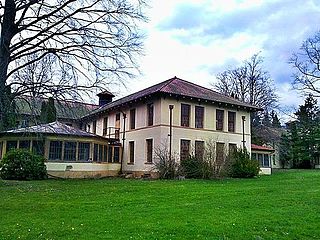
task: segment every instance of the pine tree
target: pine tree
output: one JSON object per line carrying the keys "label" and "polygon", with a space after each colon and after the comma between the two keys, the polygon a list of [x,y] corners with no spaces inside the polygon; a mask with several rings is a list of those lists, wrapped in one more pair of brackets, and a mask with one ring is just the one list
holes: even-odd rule
{"label": "pine tree", "polygon": [[271,123],[272,127],[277,128],[281,128],[281,124],[276,112],[273,110],[272,109],[271,116]]}
{"label": "pine tree", "polygon": [[48,102],[44,101],[43,101],[41,106],[40,121],[42,123],[48,123],[56,121],[56,109],[54,103],[54,99],[51,97],[49,97]]}

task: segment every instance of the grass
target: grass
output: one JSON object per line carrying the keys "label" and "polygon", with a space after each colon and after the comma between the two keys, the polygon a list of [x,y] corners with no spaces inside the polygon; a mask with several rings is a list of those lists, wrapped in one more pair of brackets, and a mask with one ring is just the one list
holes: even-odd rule
{"label": "grass", "polygon": [[0,239],[154,239],[310,239],[318,239],[320,235],[320,171],[292,170],[275,173],[271,176],[266,176],[254,179],[199,180],[167,181],[126,180],[122,179],[86,180],[54,180],[21,182],[15,181],[0,181]]}

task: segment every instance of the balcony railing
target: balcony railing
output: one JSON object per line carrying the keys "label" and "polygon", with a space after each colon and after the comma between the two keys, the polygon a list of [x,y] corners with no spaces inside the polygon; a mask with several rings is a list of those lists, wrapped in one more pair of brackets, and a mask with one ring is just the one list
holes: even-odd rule
{"label": "balcony railing", "polygon": [[104,128],[103,131],[103,136],[108,136],[108,138],[120,139],[120,128],[112,127],[107,127],[109,128]]}

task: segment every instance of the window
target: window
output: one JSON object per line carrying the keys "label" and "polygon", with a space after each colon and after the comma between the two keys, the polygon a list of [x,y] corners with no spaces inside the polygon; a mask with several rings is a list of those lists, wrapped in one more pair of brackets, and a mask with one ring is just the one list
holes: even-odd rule
{"label": "window", "polygon": [[153,139],[148,139],[146,140],[147,150],[147,163],[152,163],[153,161]]}
{"label": "window", "polygon": [[216,130],[220,130],[221,131],[223,130],[224,114],[224,110],[218,110],[217,108],[216,113]]}
{"label": "window", "polygon": [[224,162],[225,158],[224,145],[224,143],[216,143],[216,162],[218,166],[222,166]]}
{"label": "window", "polygon": [[32,143],[32,152],[39,155],[44,155],[44,141],[36,140],[35,139]]}
{"label": "window", "polygon": [[108,151],[108,147],[109,146],[105,145],[103,147],[103,156],[102,160],[103,162],[107,162],[108,161],[107,157]]}
{"label": "window", "polygon": [[130,129],[135,129],[135,120],[136,110],[135,109],[131,109],[130,112]]}
{"label": "window", "polygon": [[98,153],[99,149],[98,148],[98,144],[94,144],[93,160],[93,161],[97,162],[95,161],[98,161]]}
{"label": "window", "polygon": [[262,166],[263,166],[263,154],[259,154],[261,153],[257,154],[258,158],[257,160],[259,161],[259,165]]}
{"label": "window", "polygon": [[103,161],[103,145],[99,145],[99,151],[98,160],[99,162]]}
{"label": "window", "polygon": [[115,131],[115,139],[120,139],[120,131],[121,130],[117,129]]}
{"label": "window", "polygon": [[270,167],[269,155],[268,154],[264,154],[263,165],[265,167]]}
{"label": "window", "polygon": [[251,155],[251,159],[256,160],[257,160],[257,154],[256,153],[252,153]]}
{"label": "window", "polygon": [[103,120],[103,135],[107,135],[108,123],[108,117],[105,117]]}
{"label": "window", "polygon": [[237,149],[237,145],[235,144],[229,143],[229,156],[231,156]]}
{"label": "window", "polygon": [[30,150],[30,140],[23,140],[19,141],[19,148],[22,149]]}
{"label": "window", "polygon": [[64,145],[64,161],[75,161],[76,159],[76,147],[77,143],[75,142],[65,142]]}
{"label": "window", "polygon": [[112,163],[112,162],[113,158],[112,160],[113,156],[113,147],[109,146],[108,151],[108,162],[111,163]]}
{"label": "window", "polygon": [[29,127],[29,120],[27,119],[25,119],[21,121],[21,127]]}
{"label": "window", "polygon": [[117,113],[116,116],[116,121],[120,121],[120,113]]}
{"label": "window", "polygon": [[204,155],[204,141],[195,141],[195,157],[198,159],[202,160]]}
{"label": "window", "polygon": [[180,145],[180,161],[186,160],[189,156],[190,152],[190,140],[181,140]]}
{"label": "window", "polygon": [[134,163],[134,141],[130,141],[129,144],[129,163],[132,164]]}
{"label": "window", "polygon": [[62,141],[52,141],[50,142],[49,153],[49,160],[62,160]]}
{"label": "window", "polygon": [[114,163],[119,163],[120,161],[120,147],[114,147],[114,151],[113,160]]}
{"label": "window", "polygon": [[199,106],[195,106],[195,128],[203,128],[204,116],[204,107]]}
{"label": "window", "polygon": [[228,131],[231,132],[235,132],[235,124],[236,114],[237,113],[228,111]]}
{"label": "window", "polygon": [[17,141],[7,141],[6,150],[7,152],[11,150],[12,149],[16,149],[17,147]]}
{"label": "window", "polygon": [[2,159],[3,147],[3,142],[0,142],[0,159]]}
{"label": "window", "polygon": [[152,126],[153,125],[154,111],[154,107],[153,103],[151,103],[147,105],[147,124],[148,126]]}
{"label": "window", "polygon": [[87,128],[87,132],[90,132],[91,131],[91,127],[88,123]]}
{"label": "window", "polygon": [[97,121],[95,121],[97,120],[93,121],[93,134],[96,134],[97,126]]}
{"label": "window", "polygon": [[181,126],[188,127],[190,126],[190,105],[186,104],[181,104]]}
{"label": "window", "polygon": [[78,147],[78,161],[88,161],[90,158],[90,143],[79,142]]}

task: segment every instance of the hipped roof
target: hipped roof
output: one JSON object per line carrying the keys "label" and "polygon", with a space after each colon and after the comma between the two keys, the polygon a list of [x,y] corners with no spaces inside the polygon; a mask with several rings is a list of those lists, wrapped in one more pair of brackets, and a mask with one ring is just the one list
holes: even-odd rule
{"label": "hipped roof", "polygon": [[237,99],[230,97],[212,90],[184,80],[176,77],[170,79],[155,85],[122,98],[100,107],[84,117],[89,117],[94,114],[99,114],[103,112],[129,104],[137,101],[146,99],[157,94],[163,94],[168,95],[174,97],[186,97],[191,98],[195,100],[208,102],[210,103],[219,104],[223,103],[231,106],[235,106],[244,108],[250,111],[259,111],[263,109],[241,101]]}

